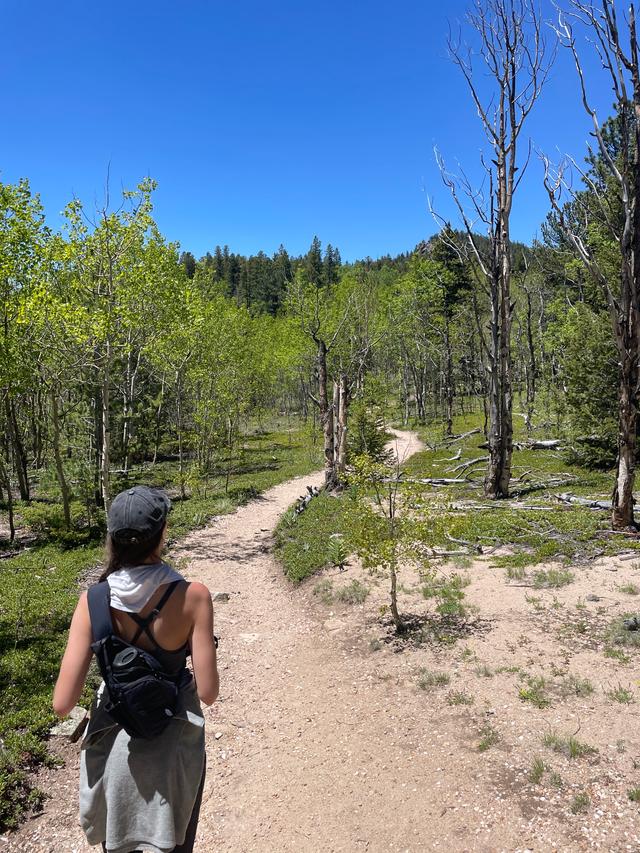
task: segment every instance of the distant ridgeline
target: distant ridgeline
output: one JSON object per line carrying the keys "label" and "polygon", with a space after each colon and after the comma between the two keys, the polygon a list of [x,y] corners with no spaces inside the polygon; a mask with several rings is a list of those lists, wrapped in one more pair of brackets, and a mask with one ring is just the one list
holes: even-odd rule
{"label": "distant ridgeline", "polygon": [[244,305],[258,311],[276,315],[284,300],[288,284],[299,268],[304,268],[309,282],[321,287],[336,283],[342,269],[360,264],[369,269],[379,269],[386,265],[400,273],[406,270],[411,253],[407,252],[394,257],[386,255],[374,260],[368,257],[353,264],[343,264],[339,250],[328,243],[324,251],[319,238],[315,236],[307,253],[298,257],[290,256],[282,244],[271,257],[261,251],[249,257],[231,252],[228,246],[216,246],[213,255],[209,252],[197,261],[191,252],[183,252],[180,259],[189,277],[196,280],[205,288],[219,288],[222,284],[224,294],[235,299],[239,305]]}

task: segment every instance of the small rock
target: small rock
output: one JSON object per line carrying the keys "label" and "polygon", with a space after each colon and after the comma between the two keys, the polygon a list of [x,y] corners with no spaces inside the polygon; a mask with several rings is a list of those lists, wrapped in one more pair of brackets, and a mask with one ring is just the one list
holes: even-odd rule
{"label": "small rock", "polygon": [[218,592],[213,595],[213,600],[214,602],[221,601],[228,601],[230,598],[230,594],[225,592]]}
{"label": "small rock", "polygon": [[221,732],[216,732],[215,735],[215,739],[218,740],[223,736],[223,733]]}
{"label": "small rock", "polygon": [[585,597],[586,601],[595,602],[601,601],[601,597],[595,594],[589,594]]}
{"label": "small rock", "polygon": [[76,705],[65,719],[60,722],[51,729],[51,736],[66,737],[72,742],[76,742],[83,733],[89,719],[87,710]]}

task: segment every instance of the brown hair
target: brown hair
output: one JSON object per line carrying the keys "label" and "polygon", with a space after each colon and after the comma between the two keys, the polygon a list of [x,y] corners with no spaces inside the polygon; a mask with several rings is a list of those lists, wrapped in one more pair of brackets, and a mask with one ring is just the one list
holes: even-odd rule
{"label": "brown hair", "polygon": [[106,566],[98,581],[105,581],[109,575],[125,566],[137,566],[143,563],[152,553],[158,549],[161,543],[165,527],[164,526],[149,539],[139,543],[119,543],[108,533],[106,540]]}

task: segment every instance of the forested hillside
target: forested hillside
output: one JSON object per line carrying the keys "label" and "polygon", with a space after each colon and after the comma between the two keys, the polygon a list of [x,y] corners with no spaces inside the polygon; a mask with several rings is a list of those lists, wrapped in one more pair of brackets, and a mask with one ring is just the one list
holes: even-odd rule
{"label": "forested hillside", "polygon": [[[468,253],[465,234],[447,227],[405,256],[342,264],[338,251],[314,238],[307,255],[291,258],[283,247],[270,259],[263,253],[247,258],[220,249],[197,260],[163,238],[152,216],[153,182],[146,180],[124,196],[118,209],[85,210],[76,200],[67,207],[64,233],[50,231],[40,204],[26,181],[2,187],[3,381],[1,482],[12,542],[15,497],[28,504],[44,476],[50,494],[60,496],[65,530],[95,525],[113,493],[112,478],[120,483],[133,465],[176,458],[180,493],[187,495],[189,478],[207,479],[237,445],[244,426],[270,412],[307,418],[317,413],[324,438],[328,476],[335,479],[344,471],[348,412],[353,402],[360,418],[380,407],[407,423],[442,419],[450,435],[454,412],[482,404],[488,430],[491,301],[475,259]],[[545,225],[546,244],[511,245],[513,303],[511,345],[517,412],[531,432],[538,413],[545,412],[537,429],[562,440],[567,459],[610,468],[616,459],[616,353],[604,291],[575,256],[561,229],[558,213],[551,213]],[[614,256],[615,244],[596,234],[598,251]],[[473,235],[482,251],[490,251],[491,240]],[[615,120],[604,126],[615,144]],[[576,208],[573,202],[562,211],[566,217]]]}

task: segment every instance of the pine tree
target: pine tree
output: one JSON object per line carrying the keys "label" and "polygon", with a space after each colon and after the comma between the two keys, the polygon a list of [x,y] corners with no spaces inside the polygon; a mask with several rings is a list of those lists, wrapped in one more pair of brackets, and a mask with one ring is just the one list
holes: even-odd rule
{"label": "pine tree", "polygon": [[191,252],[183,252],[180,257],[179,262],[184,266],[187,275],[190,279],[194,278],[196,270],[196,262],[195,258]]}
{"label": "pine tree", "polygon": [[336,261],[336,254],[339,260],[339,252],[333,249],[332,245],[328,243],[325,253],[324,261],[323,265],[324,281],[327,286],[331,286],[337,282],[338,278],[338,266],[339,262]]}
{"label": "pine tree", "polygon": [[317,287],[321,287],[324,284],[323,265],[321,249],[321,243],[317,236],[314,236],[309,250],[305,258],[305,268],[309,282]]}
{"label": "pine tree", "polygon": [[215,276],[217,281],[222,281],[225,277],[225,261],[221,247],[218,244],[215,248],[214,258],[215,268]]}

